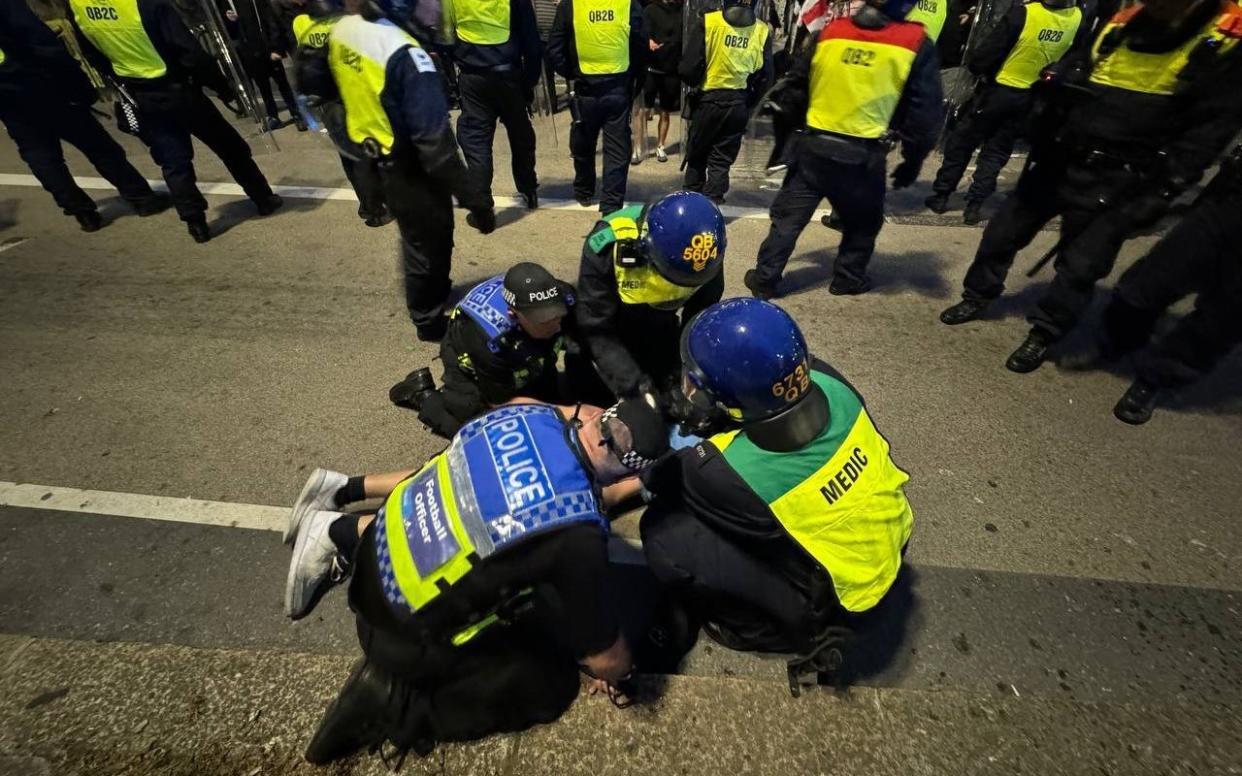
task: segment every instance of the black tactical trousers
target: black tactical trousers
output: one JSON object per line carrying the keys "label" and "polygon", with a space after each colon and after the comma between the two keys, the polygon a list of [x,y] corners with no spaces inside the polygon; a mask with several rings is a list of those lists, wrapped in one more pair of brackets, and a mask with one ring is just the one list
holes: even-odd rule
{"label": "black tactical trousers", "polygon": [[1242,203],[1242,196],[1236,195],[1225,199],[1200,201],[1155,247],[1122,275],[1105,314],[1105,331],[1110,344],[1125,352],[1146,346],[1158,321],[1172,304],[1191,294],[1198,294],[1194,309],[1136,359],[1138,374],[1143,380],[1162,388],[1176,388],[1194,381],[1208,372],[1242,340],[1242,251],[1232,227]]}
{"label": "black tactical trousers", "polygon": [[607,214],[624,206],[632,144],[630,117],[632,98],[630,89],[624,81],[618,80],[607,86],[589,86],[580,81],[575,85],[574,118],[570,134],[570,147],[575,172],[573,187],[575,197],[585,199],[594,198],[597,178],[595,164],[596,148],[601,132],[603,136],[603,164],[600,211]]}
{"label": "black tactical trousers", "polygon": [[703,97],[694,113],[689,129],[686,149],[684,187],[689,190],[700,192],[713,199],[722,199],[729,189],[729,172],[738,155],[749,118],[749,113],[744,93],[730,93],[715,98],[711,92]]}
{"label": "black tactical trousers", "polygon": [[1006,200],[984,230],[977,253],[965,277],[963,298],[986,302],[1002,294],[1005,278],[1017,255],[1054,216],[1061,215],[1060,242],[1053,281],[1027,319],[1050,340],[1058,340],[1070,331],[1089,305],[1097,282],[1111,272],[1122,244],[1139,226],[1157,219],[1163,206],[1137,192],[1132,174],[1116,165],[1065,164],[1049,161],[1032,164],[1022,176],[1014,193]]}
{"label": "black tactical trousers", "polygon": [[798,140],[797,148],[788,156],[791,160],[782,186],[771,207],[771,228],[759,251],[757,266],[758,281],[764,285],[775,285],[779,280],[801,233],[823,200],[827,198],[841,221],[842,236],[834,267],[835,282],[854,287],[864,281],[877,236],[883,224],[884,199],[886,190],[885,152],[879,145],[807,135]]}
{"label": "black tactical trousers", "polygon": [[479,191],[487,192],[486,200],[489,207],[495,205],[491,195],[493,174],[493,144],[497,121],[504,125],[512,155],[512,173],[515,186],[519,192],[534,192],[538,186],[536,171],[536,137],[526,106],[525,89],[518,72],[500,73],[470,73],[463,71],[459,76],[461,111],[457,124],[457,137],[465,159],[472,182]]}
{"label": "black tactical trousers", "polygon": [[50,193],[66,215],[77,215],[96,211],[96,204],[76,183],[66,164],[61,142],[65,141],[79,149],[106,180],[115,186],[126,201],[136,204],[152,196],[152,190],[140,173],[128,162],[123,149],[99,123],[86,105],[74,105],[61,101],[7,106],[0,117],[17,146],[19,154],[46,191]]}
{"label": "black tactical trousers", "polygon": [[150,149],[153,158],[160,167],[179,217],[184,221],[201,220],[208,206],[196,184],[196,174],[193,164],[194,150],[192,138],[196,138],[206,145],[222,160],[232,176],[253,201],[271,196],[272,190],[255,162],[248,144],[199,88],[175,84],[155,92],[133,91],[138,104],[141,139]]}
{"label": "black tactical trousers", "polygon": [[966,198],[970,202],[981,203],[995,192],[998,176],[1011,157],[1016,139],[1020,135],[1031,104],[1029,90],[1020,90],[994,85],[982,89],[970,102],[945,141],[943,162],[932,185],[934,193],[948,195],[956,189],[975,151],[979,150],[976,166]]}
{"label": "black tactical trousers", "polygon": [[[424,398],[419,414],[419,420],[432,432],[449,440],[465,423],[494,406],[484,398],[484,393],[476,379],[457,366],[457,354],[450,343],[446,341],[441,343],[440,353],[444,368],[443,383],[441,387]],[[524,396],[555,404],[558,398],[556,365],[554,361],[545,372],[532,378],[519,390],[509,392],[493,386],[485,392],[496,400],[508,393],[507,397]]]}
{"label": "black tactical trousers", "polygon": [[449,190],[436,184],[400,153],[379,163],[389,210],[397,222],[401,238],[401,266],[407,310],[411,320],[418,327],[432,325],[442,315],[452,287],[451,272],[454,226],[453,200]]}

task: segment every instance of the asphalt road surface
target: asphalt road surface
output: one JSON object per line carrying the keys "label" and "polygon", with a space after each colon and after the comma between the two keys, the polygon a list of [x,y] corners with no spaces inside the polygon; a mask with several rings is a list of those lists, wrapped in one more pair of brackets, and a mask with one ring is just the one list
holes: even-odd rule
{"label": "asphalt road surface", "polygon": [[[396,267],[396,228],[366,229],[357,218],[335,157],[312,138],[284,128],[258,162],[287,196],[284,210],[262,220],[227,186],[208,188],[217,238],[203,246],[191,242],[172,212],[139,220],[109,191],[96,189],[108,226],[85,235],[35,186],[7,138],[0,149],[0,774],[314,773],[299,755],[357,650],[343,596],[331,594],[309,620],[291,626],[279,612],[288,553],[273,532],[309,470],[317,464],[351,472],[413,466],[439,447],[412,415],[387,403],[387,386],[435,356],[405,318]],[[1236,357],[1141,428],[1117,423],[1110,409],[1129,383],[1127,373],[1069,373],[1050,364],[1024,377],[1004,370],[1003,359],[1025,334],[1024,312],[1050,277],[1015,280],[989,320],[949,329],[935,315],[954,300],[980,230],[918,212],[935,159],[913,191],[895,193],[873,266],[877,290],[859,298],[831,298],[826,290],[837,234],[812,223],[798,246],[781,303],[799,320],[815,353],[841,370],[862,391],[905,470],[918,525],[884,642],[868,646],[850,691],[822,688],[791,699],[780,660],[730,653],[702,639],[678,676],[647,678],[644,705],[623,712],[585,694],[559,723],[406,761],[409,773],[1225,774],[1242,772],[1242,679],[1238,507],[1242,494],[1242,360]],[[591,213],[568,203],[570,172],[562,117],[557,148],[543,125],[539,161],[546,209],[501,211],[501,229],[485,238],[457,222],[456,291],[531,259],[572,281]],[[749,148],[730,198],[726,296],[745,294],[740,281],[767,229],[762,175],[744,164],[763,153]],[[679,158],[632,167],[632,199],[675,188]],[[229,184],[219,162],[200,148],[199,180]],[[326,773],[380,773],[379,759],[362,756]],[[125,137],[133,161],[153,180],[159,176],[143,149]],[[513,195],[501,138],[495,192]],[[1152,242],[1140,237],[1123,250],[1121,270]],[[1017,263],[1033,261],[1055,238],[1045,232]],[[643,568],[621,563],[616,573],[640,580]],[[75,173],[96,174],[71,150]],[[632,518],[617,533],[635,535]]]}

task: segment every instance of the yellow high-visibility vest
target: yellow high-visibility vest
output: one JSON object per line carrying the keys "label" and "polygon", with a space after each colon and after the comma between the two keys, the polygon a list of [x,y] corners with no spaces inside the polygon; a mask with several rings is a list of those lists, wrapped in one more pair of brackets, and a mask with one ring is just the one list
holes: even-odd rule
{"label": "yellow high-visibility vest", "polygon": [[573,29],[579,69],[583,75],[608,75],[627,72],[630,64],[629,49],[631,0],[573,0]]}
{"label": "yellow high-visibility vest", "polygon": [[734,27],[725,20],[721,11],[713,11],[704,16],[704,26],[706,70],[703,86],[704,91],[720,89],[737,90],[746,89],[749,76],[762,68],[764,46],[769,34],[768,24],[758,21],[749,26],[740,28]]}
{"label": "yellow high-visibility vest", "polygon": [[1041,72],[1050,65],[1059,61],[1072,45],[1082,20],[1082,11],[1077,7],[1051,9],[1038,2],[1031,2],[1025,6],[1026,13],[1023,27],[1016,42],[995,78],[996,83],[1013,88],[1028,89],[1038,79]]}
{"label": "yellow high-visibility vest", "polygon": [[817,438],[799,450],[781,453],[760,449],[740,430],[712,436],[709,442],[721,452],[721,457],[767,505],[786,533],[828,572],[841,605],[853,613],[873,608],[891,587],[899,572],[903,550],[913,530],[913,511],[902,489],[909,476],[891,461],[888,441],[878,432],[857,395],[846,384],[822,373],[812,371],[811,379],[822,389],[830,405],[830,421]]}
{"label": "yellow high-visibility vest", "polygon": [[862,29],[849,18],[838,18],[826,26],[820,35],[812,61],[810,77],[810,97],[806,120],[810,128],[866,139],[878,139],[888,130],[918,51],[926,35],[922,25],[910,22],[895,22],[877,30]]}
{"label": "yellow high-visibility vest", "polygon": [[0,48],[0,65],[2,65],[6,60],[6,56],[4,51],[3,48]]}
{"label": "yellow high-visibility vest", "polygon": [[1235,3],[1229,2],[1221,13],[1208,23],[1200,34],[1193,35],[1181,46],[1168,52],[1148,53],[1134,51],[1124,42],[1108,54],[1101,54],[1101,44],[1112,31],[1127,24],[1142,7],[1138,6],[1118,13],[1100,31],[1092,47],[1093,67],[1089,80],[1093,83],[1142,93],[1169,96],[1176,91],[1178,77],[1187,64],[1192,53],[1207,37],[1216,41],[1217,56],[1223,55],[1235,46],[1242,35],[1242,12]]}
{"label": "yellow high-visibility vest", "polygon": [[451,36],[468,43],[482,45],[500,45],[506,43],[511,36],[510,21],[511,5],[509,0],[445,0],[443,7],[444,30]]}
{"label": "yellow high-visibility vest", "polygon": [[316,19],[306,14],[300,14],[293,19],[291,27],[297,44],[302,47],[318,49],[327,45],[330,31],[337,19]]}
{"label": "yellow high-visibility vest", "polygon": [[948,0],[918,0],[906,16],[904,21],[922,24],[929,39],[934,42],[938,41],[940,35],[946,22],[948,14]]}
{"label": "yellow high-visibility vest", "polygon": [[648,264],[637,266],[626,266],[616,259],[617,241],[638,240],[642,236],[638,222],[643,210],[642,205],[633,205],[603,216],[607,227],[599,229],[587,238],[590,249],[601,255],[611,246],[613,254],[614,273],[620,301],[628,305],[645,304],[664,309],[678,309],[697,291],[697,287],[680,286],[666,279],[653,267]]}
{"label": "yellow high-visibility vest", "polygon": [[114,72],[118,77],[137,79],[154,79],[166,75],[167,66],[144,29],[136,0],[68,0],[78,27],[99,52],[110,61]]}
{"label": "yellow high-visibility vest", "polygon": [[412,47],[425,62],[420,61],[420,68],[435,69],[429,57],[412,37],[393,25],[370,22],[357,15],[347,15],[338,20],[332,28],[328,40],[328,62],[346,111],[346,128],[350,140],[361,145],[369,138],[377,142],[383,154],[390,153],[395,139],[391,121],[379,98],[385,86],[387,64],[393,55]]}

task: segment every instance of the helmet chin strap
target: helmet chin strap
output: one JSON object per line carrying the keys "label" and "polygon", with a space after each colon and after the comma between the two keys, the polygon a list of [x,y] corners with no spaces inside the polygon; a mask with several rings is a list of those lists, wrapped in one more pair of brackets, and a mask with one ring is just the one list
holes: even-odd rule
{"label": "helmet chin strap", "polygon": [[830,411],[827,397],[819,386],[813,384],[811,390],[792,406],[771,417],[761,420],[743,424],[743,429],[749,439],[762,449],[774,452],[790,452],[804,447],[819,435],[830,421]]}

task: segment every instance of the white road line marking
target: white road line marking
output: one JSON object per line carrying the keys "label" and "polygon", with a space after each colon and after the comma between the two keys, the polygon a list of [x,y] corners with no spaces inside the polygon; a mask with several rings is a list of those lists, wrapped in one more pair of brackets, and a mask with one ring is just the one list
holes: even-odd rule
{"label": "white road line marking", "polygon": [[0,244],[0,253],[16,247],[29,240],[29,238],[11,238]]}
{"label": "white road line marking", "polygon": [[[292,507],[282,507],[103,491],[26,483],[0,481],[0,506],[189,523],[212,526],[279,532],[284,530]],[[616,563],[645,564],[640,542],[635,539],[613,536],[610,545],[610,556]]]}
{"label": "white road line marking", "polygon": [[[309,199],[358,201],[352,189],[322,187],[273,185],[273,191],[283,197]],[[766,219],[770,216],[767,208],[743,207],[724,205],[720,209],[727,218],[756,219]],[[539,209],[578,212],[596,212],[596,207],[583,207],[573,200],[540,198]],[[215,183],[199,181],[198,186],[204,195],[244,196],[244,192],[240,186],[234,183]],[[38,180],[33,175],[0,173],[0,185],[9,186],[40,187]],[[75,176],[75,180],[80,187],[87,190],[114,190],[113,186],[103,178],[84,176]],[[495,197],[497,209],[525,209],[525,203],[517,197]],[[167,191],[166,185],[161,180],[147,180],[153,189]],[[830,209],[821,209],[814,214],[813,221],[829,213]]]}

